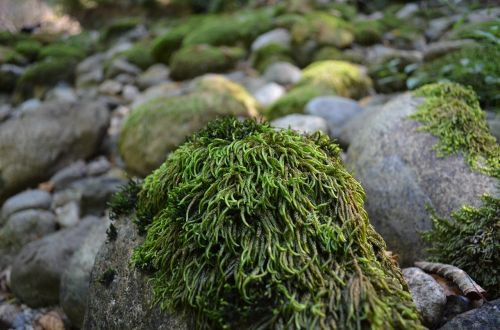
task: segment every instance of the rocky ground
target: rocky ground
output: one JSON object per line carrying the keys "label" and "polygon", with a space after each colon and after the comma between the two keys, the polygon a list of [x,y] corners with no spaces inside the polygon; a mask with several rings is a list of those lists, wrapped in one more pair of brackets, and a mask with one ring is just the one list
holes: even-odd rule
{"label": "rocky ground", "polygon": [[[215,118],[228,115],[265,118],[278,128],[291,128],[308,134],[319,130],[339,141],[346,166],[362,184],[367,194],[366,207],[370,220],[399,259],[414,299],[426,326],[433,329],[500,329],[499,295],[482,304],[463,293],[450,293],[433,277],[412,263],[427,257],[426,243],[418,233],[433,228],[428,205],[445,218],[465,204],[480,208],[482,193],[498,197],[498,159],[490,173],[472,168],[465,153],[440,155],[433,147],[440,138],[419,129],[419,122],[408,120],[424,101],[410,91],[429,83],[446,80],[472,86],[478,99],[491,134],[500,140],[500,64],[500,7],[473,7],[466,3],[451,7],[440,2],[397,4],[366,13],[345,2],[323,1],[292,1],[285,6],[278,0],[276,5],[216,14],[152,19],[129,17],[112,21],[100,30],[84,29],[81,34],[66,35],[44,32],[22,33],[0,32],[0,329],[96,329],[113,328],[155,329],[190,328],[190,322],[146,307],[150,294],[143,275],[127,267],[131,251],[141,240],[130,222],[117,221],[118,241],[110,242],[108,199],[133,176],[145,177],[189,136]],[[491,273],[499,275],[498,264],[492,263]]]}

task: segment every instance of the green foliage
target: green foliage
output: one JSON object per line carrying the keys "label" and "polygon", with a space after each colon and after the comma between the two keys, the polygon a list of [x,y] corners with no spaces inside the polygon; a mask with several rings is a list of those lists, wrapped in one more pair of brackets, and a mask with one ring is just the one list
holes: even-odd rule
{"label": "green foliage", "polygon": [[189,79],[210,72],[223,72],[233,68],[236,63],[245,56],[245,52],[243,49],[235,47],[214,47],[207,45],[194,45],[192,46],[187,46],[173,54],[170,63],[171,72],[169,76],[173,79],[180,80]]}
{"label": "green foliage", "polygon": [[71,58],[61,57],[63,58],[48,58],[42,61],[37,62],[29,66],[18,81],[18,86],[22,88],[29,86],[42,85],[50,86],[62,81],[72,81],[74,77],[74,68],[76,67],[77,61]]}
{"label": "green foliage", "polygon": [[130,179],[126,185],[122,186],[120,190],[112,195],[108,204],[109,209],[110,207],[110,212],[109,216],[111,220],[115,220],[120,217],[128,215],[133,212],[135,206],[137,201],[137,196],[142,187],[140,181],[136,180]]}
{"label": "green foliage", "polygon": [[27,60],[24,56],[17,52],[13,49],[8,47],[5,47],[0,45],[0,65],[5,63],[21,65],[26,64]]}
{"label": "green foliage", "polygon": [[352,24],[353,28],[352,28],[354,35],[355,42],[364,45],[372,45],[381,42],[383,35],[384,31],[384,27],[381,21],[375,20],[360,20],[362,21],[357,21]]}
{"label": "green foliage", "polygon": [[60,43],[56,43],[58,44],[53,44],[46,46],[42,48],[39,54],[39,58],[42,59],[52,58],[57,59],[63,58],[74,59],[75,61],[79,61],[83,59],[86,54],[86,50],[73,46]]}
{"label": "green foliage", "polygon": [[248,4],[252,0],[172,0],[171,3],[174,6],[180,6],[188,9],[194,12],[207,12],[214,13],[218,12],[238,9]]}
{"label": "green foliage", "polygon": [[391,58],[383,62],[371,66],[369,70],[369,76],[373,79],[375,88],[378,92],[385,93],[390,93],[405,90],[407,81],[412,72],[416,69],[417,65],[406,60],[400,57],[394,57],[396,58]]}
{"label": "green foliage", "polygon": [[407,81],[411,89],[431,82],[450,81],[471,86],[477,94],[481,103],[485,106],[496,106],[500,105],[500,64],[493,59],[500,58],[500,46],[485,44],[484,46],[476,47],[467,47],[451,53],[425,64],[413,74],[411,80]]}
{"label": "green foliage", "polygon": [[253,52],[251,58],[252,62],[252,66],[260,72],[264,72],[267,67],[272,64],[276,62],[285,62],[294,63],[291,54],[291,49],[281,44],[271,43]]}
{"label": "green foliage", "polygon": [[129,62],[135,65],[144,70],[151,66],[154,62],[149,45],[144,43],[140,43],[135,45],[131,48],[119,54],[119,56],[123,57]]}
{"label": "green foliage", "polygon": [[301,86],[292,89],[292,90],[271,104],[265,111],[265,117],[269,120],[275,119],[293,113],[303,113],[306,104],[315,97],[336,94],[331,89],[321,86]]}
{"label": "green foliage", "polygon": [[386,255],[384,242],[369,223],[363,207],[364,193],[360,185],[344,168],[340,159],[340,148],[323,135],[303,136],[290,130],[276,131],[267,124],[227,119],[210,123],[208,128],[196,134],[174,152],[161,167],[146,178],[137,205],[137,216],[149,215],[153,221],[147,226],[146,240],[133,253],[133,264],[152,271],[151,282],[156,300],[162,307],[195,317],[197,328],[272,329],[331,329],[423,329],[401,273]]}
{"label": "green foliage", "polygon": [[323,12],[309,12],[302,20],[298,20],[292,27],[291,31],[294,44],[302,44],[308,40],[315,40],[319,46],[334,46],[340,48],[348,47],[353,41],[354,37],[351,31],[351,26],[345,21],[340,18],[333,16]]}
{"label": "green foliage", "polygon": [[141,23],[141,19],[136,17],[126,17],[115,20],[111,23],[102,31],[101,38],[102,41],[106,42],[116,38],[122,34],[134,28]]}
{"label": "green foliage", "polygon": [[306,67],[303,71],[302,77],[298,84],[299,86],[303,86],[307,85],[319,87],[328,88],[334,93],[340,96],[350,98],[357,99],[367,95],[372,85],[371,79],[366,74],[361,67],[347,62],[329,60],[331,61],[323,61],[315,62]]}
{"label": "green foliage", "polygon": [[491,20],[493,21],[478,22],[465,24],[461,25],[453,30],[448,36],[449,39],[473,39],[482,41],[491,42],[500,47],[500,22],[497,20]]}
{"label": "green foliage", "polygon": [[451,264],[462,269],[484,288],[488,291],[489,298],[500,298],[500,199],[485,195],[483,199],[483,205],[477,208],[465,206],[451,215],[451,220],[432,214],[433,229],[423,234],[424,239],[432,245],[429,251],[434,261]]}
{"label": "green foliage", "polygon": [[212,45],[248,45],[259,35],[272,29],[275,12],[273,8],[264,8],[262,9],[243,11],[236,14],[228,15],[217,15],[204,20],[201,24],[189,33],[185,38],[183,42],[184,45],[209,44]]}
{"label": "green foliage", "polygon": [[329,46],[320,48],[318,51],[316,51],[314,55],[313,62],[332,60],[340,61],[344,61],[354,63],[362,63],[365,59],[362,53],[354,50],[341,50],[335,47]]}
{"label": "green foliage", "polygon": [[485,115],[481,108],[473,90],[454,83],[438,83],[424,86],[414,92],[415,96],[425,97],[425,101],[419,107],[417,112],[410,117],[423,124],[421,130],[428,132],[439,138],[439,142],[434,147],[440,157],[459,153],[463,153],[469,165],[474,169],[500,179],[500,146],[490,132],[485,119]]}
{"label": "green foliage", "polygon": [[36,59],[42,47],[41,43],[35,40],[24,40],[17,42],[15,46],[15,50],[19,53],[24,56],[31,61],[32,61]]}

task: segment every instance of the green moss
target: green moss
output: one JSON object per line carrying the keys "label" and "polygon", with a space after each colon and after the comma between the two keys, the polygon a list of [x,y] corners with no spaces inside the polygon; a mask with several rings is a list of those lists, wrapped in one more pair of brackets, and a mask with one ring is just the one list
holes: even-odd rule
{"label": "green moss", "polygon": [[278,62],[285,62],[294,63],[291,54],[291,50],[290,48],[280,44],[271,43],[259,49],[253,53],[251,58],[252,66],[260,72],[264,72],[267,67],[272,64]]}
{"label": "green moss", "polygon": [[273,20],[275,12],[273,8],[264,8],[262,9],[245,11],[230,15],[218,15],[204,21],[202,24],[187,35],[183,42],[184,45],[208,44],[213,45],[248,45],[257,37],[261,34],[270,30],[273,26]]}
{"label": "green moss", "polygon": [[51,58],[41,61],[29,66],[20,78],[17,84],[21,86],[32,85],[52,85],[60,81],[72,81],[74,74],[74,69],[77,63],[74,59],[64,58],[53,59],[55,58]]}
{"label": "green moss", "polygon": [[153,41],[152,50],[152,55],[155,60],[162,63],[168,64],[170,60],[171,55],[180,48],[185,37],[190,32],[203,22],[206,17],[200,16],[193,16],[188,18],[184,21],[179,23],[175,26],[170,28],[167,32],[158,37]]}
{"label": "green moss", "polygon": [[424,65],[412,75],[412,79],[408,81],[409,87],[414,88],[429,83],[443,81],[450,81],[471,86],[477,94],[482,105],[498,107],[500,103],[500,67],[499,62],[491,59],[500,58],[500,46],[486,44],[481,47],[467,47],[457,51],[450,53]]}
{"label": "green moss", "polygon": [[307,103],[315,97],[336,94],[331,89],[320,86],[303,86],[294,88],[289,92],[271,104],[265,111],[265,117],[269,120],[275,119],[293,113],[302,113]]}
{"label": "green moss", "polygon": [[[190,94],[172,97],[160,97],[134,108],[124,123],[120,136],[119,145],[119,150],[128,170],[135,174],[146,175],[159,166],[170,152],[174,150],[190,135],[195,131],[202,128],[211,120],[223,116],[231,115],[245,117],[254,116],[256,111],[250,103],[256,104],[254,99],[251,103],[240,91],[233,94],[230,85],[221,83],[222,78],[216,80],[212,79],[205,82],[200,81],[198,87]],[[209,88],[202,85],[213,85]]]}
{"label": "green moss", "polygon": [[24,40],[16,43],[15,48],[16,51],[20,54],[24,56],[31,61],[35,60],[37,57],[43,45],[39,42],[34,40]]}
{"label": "green moss", "polygon": [[415,96],[425,97],[425,101],[411,117],[413,119],[423,124],[421,130],[428,132],[439,138],[439,142],[434,147],[440,156],[462,153],[470,166],[474,169],[500,179],[500,146],[490,132],[485,119],[485,115],[480,107],[475,94],[471,89],[452,83],[439,83],[424,86],[414,92]]}
{"label": "green moss", "polygon": [[362,21],[357,21],[353,23],[353,30],[355,42],[364,45],[372,45],[381,42],[383,36],[384,30],[383,23],[377,20],[360,20]]}
{"label": "green moss", "polygon": [[331,60],[344,61],[354,63],[362,63],[365,59],[362,53],[354,50],[341,50],[335,47],[330,46],[326,46],[321,48],[315,52],[313,60],[314,62]]}
{"label": "green moss", "polygon": [[447,36],[447,38],[452,39],[472,39],[479,40],[496,43],[498,46],[500,43],[500,22],[497,20],[490,21],[478,22],[463,24],[452,30]]}
{"label": "green moss", "polygon": [[303,19],[294,24],[291,31],[294,44],[302,44],[308,40],[315,40],[319,46],[334,46],[340,48],[348,47],[353,41],[354,37],[351,31],[350,25],[345,21],[340,18],[321,12],[313,12],[306,14],[304,21]]}
{"label": "green moss", "polygon": [[189,79],[210,72],[223,72],[233,68],[236,63],[245,56],[245,52],[243,49],[234,47],[214,47],[207,45],[195,45],[184,47],[173,55],[170,62],[171,71],[169,76],[173,79],[180,80]]}
{"label": "green moss", "polygon": [[117,55],[125,58],[129,62],[137,66],[143,70],[147,69],[150,65],[154,64],[154,60],[151,54],[150,46],[144,43],[140,43],[135,45],[131,48]]}
{"label": "green moss", "polygon": [[146,178],[137,206],[137,216],[149,222],[145,242],[134,251],[133,261],[136,266],[152,271],[151,283],[156,300],[163,308],[195,318],[197,328],[272,329],[314,328],[349,329],[369,328],[374,329],[422,329],[417,312],[400,271],[387,256],[383,239],[373,230],[363,209],[364,193],[360,185],[344,168],[340,159],[340,149],[324,135],[304,136],[290,130],[277,131],[266,124],[228,119],[211,123],[208,128],[196,134],[174,152],[161,167]]}
{"label": "green moss", "polygon": [[57,59],[64,58],[73,59],[79,61],[83,59],[86,54],[86,50],[73,46],[60,43],[61,44],[53,44],[42,48],[39,54],[39,58],[42,59],[52,58]]}
{"label": "green moss", "polygon": [[484,195],[483,200],[483,205],[477,208],[466,206],[451,214],[451,219],[442,218],[433,213],[433,229],[423,235],[424,239],[430,243],[432,247],[429,251],[434,261],[451,264],[462,269],[478,283],[487,290],[489,297],[493,299],[500,297],[500,255],[500,199]]}
{"label": "green moss", "polygon": [[324,61],[314,62],[303,70],[302,77],[298,84],[300,86],[310,85],[311,86],[320,86],[331,89],[337,95],[344,97],[357,99],[367,95],[372,85],[371,79],[369,78],[361,67],[347,62],[331,60],[333,61]]}
{"label": "green moss", "polygon": [[0,65],[6,63],[20,65],[26,64],[27,60],[24,56],[17,52],[13,49],[9,47],[5,47],[0,45]]}
{"label": "green moss", "polygon": [[369,75],[373,80],[376,91],[382,93],[391,93],[404,90],[407,88],[407,81],[412,72],[416,69],[417,65],[406,59],[403,57],[396,57],[392,58],[389,58],[383,62],[371,65],[369,69]]}
{"label": "green moss", "polygon": [[101,40],[105,42],[109,41],[134,28],[141,23],[141,19],[137,17],[125,17],[116,20],[107,26],[103,31],[101,35]]}
{"label": "green moss", "polygon": [[141,183],[137,180],[130,179],[126,185],[121,187],[119,191],[113,194],[107,206],[110,208],[110,214],[109,216],[111,220],[115,220],[120,217],[128,215],[132,213],[137,200],[137,196],[141,188]]}

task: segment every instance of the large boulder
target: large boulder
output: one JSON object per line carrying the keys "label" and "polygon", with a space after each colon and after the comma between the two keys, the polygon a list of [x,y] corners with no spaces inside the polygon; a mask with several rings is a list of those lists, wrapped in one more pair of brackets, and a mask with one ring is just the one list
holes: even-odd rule
{"label": "large boulder", "polygon": [[28,115],[12,119],[0,124],[0,186],[0,201],[14,193],[48,178],[59,169],[78,159],[90,157],[97,149],[109,123],[109,115],[106,107],[99,103],[75,103],[51,102],[42,106],[34,112]]}
{"label": "large boulder", "polygon": [[[367,196],[365,206],[373,225],[386,241],[389,248],[399,254],[403,265],[408,265],[413,261],[425,256],[425,246],[419,233],[431,229],[432,223],[427,207],[432,207],[440,216],[446,216],[463,205],[478,206],[481,201],[480,196],[485,193],[498,194],[498,180],[472,168],[463,150],[449,154],[435,149],[443,141],[422,129],[424,125],[408,117],[417,112],[420,107],[429,98],[417,97],[413,94],[406,93],[380,108],[370,111],[364,119],[364,125],[353,138],[347,154],[346,166],[352,170],[363,186]],[[472,119],[468,125],[448,125],[448,129],[461,129],[466,126],[463,132],[447,131],[452,136],[459,136],[463,134],[475,141],[487,141],[491,144],[491,137],[480,136],[478,140],[474,134],[489,134],[483,121],[476,122]],[[459,110],[455,108],[466,101],[477,106],[463,111],[481,119],[481,112],[476,100],[464,100],[457,96],[454,100],[446,99],[447,104],[452,104],[450,111]],[[453,94],[453,89],[439,85],[431,85]],[[460,118],[461,114],[457,112],[456,118]],[[460,87],[458,94],[465,90]],[[442,118],[441,124],[448,119]],[[472,123],[473,128],[467,132]]]}
{"label": "large boulder", "polygon": [[12,266],[11,281],[11,289],[15,296],[28,305],[34,307],[53,305],[59,303],[61,277],[74,253],[79,249],[92,227],[98,225],[101,219],[96,218],[88,218],[82,220],[77,226],[62,230],[26,245],[23,248],[16,257]]}
{"label": "large boulder", "polygon": [[148,277],[142,272],[130,265],[131,256],[134,249],[144,241],[144,237],[137,235],[137,229],[129,218],[122,218],[114,222],[117,231],[116,240],[107,242],[102,245],[96,257],[90,280],[90,286],[86,311],[83,328],[87,330],[96,329],[126,329],[147,330],[151,329],[170,330],[190,329],[187,322],[180,317],[163,312],[158,306],[152,307],[153,294],[151,288],[148,284]]}
{"label": "large boulder", "polygon": [[493,301],[487,302],[481,307],[464,313],[457,316],[445,324],[438,330],[495,330],[500,328],[500,298]]}

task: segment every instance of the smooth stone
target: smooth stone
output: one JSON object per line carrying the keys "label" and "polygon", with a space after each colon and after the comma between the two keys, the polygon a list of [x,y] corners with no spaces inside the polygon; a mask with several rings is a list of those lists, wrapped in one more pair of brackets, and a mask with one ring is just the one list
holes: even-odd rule
{"label": "smooth stone", "polygon": [[68,265],[61,278],[60,303],[65,313],[71,321],[72,325],[78,328],[82,327],[86,307],[88,298],[88,294],[90,282],[90,275],[94,264],[95,258],[99,249],[106,239],[106,231],[109,226],[109,221],[102,220],[100,223],[92,227],[81,246],[74,254],[71,258]]}
{"label": "smooth stone", "polygon": [[444,308],[447,301],[446,295],[442,287],[434,280],[432,276],[426,273],[420,269],[415,267],[410,267],[402,270],[405,279],[408,284],[413,300],[423,320],[424,325],[430,327],[434,327],[440,323]]}
{"label": "smooth stone", "polygon": [[270,44],[276,44],[281,45],[286,47],[290,47],[292,38],[290,32],[287,30],[282,28],[278,28],[267,32],[261,35],[252,43],[251,47],[252,53]]}
{"label": "smooth stone", "polygon": [[419,11],[419,5],[414,3],[409,3],[405,5],[400,9],[396,12],[396,17],[402,19],[408,18],[412,16],[417,12]]}
{"label": "smooth stone", "polygon": [[79,179],[87,175],[87,165],[83,160],[79,160],[62,169],[52,176],[49,181],[51,182],[53,186],[56,191],[66,188],[70,183]]}
{"label": "smooth stone", "polygon": [[263,106],[267,106],[271,104],[282,96],[287,92],[284,87],[278,84],[274,83],[269,83],[257,90],[253,95],[258,102]]}
{"label": "smooth stone", "polygon": [[121,93],[123,87],[121,83],[117,81],[109,79],[104,81],[104,82],[100,84],[98,89],[100,93],[110,95],[117,95]]}
{"label": "smooth stone", "polygon": [[440,41],[432,43],[426,45],[423,54],[424,61],[430,61],[447,54],[465,47],[474,45],[476,41],[470,40],[451,40],[447,41]]}
{"label": "smooth stone", "polygon": [[32,113],[38,110],[42,104],[42,103],[39,99],[33,98],[28,100],[27,100],[22,103],[17,107],[16,111],[16,115],[24,115]]}
{"label": "smooth stone", "polygon": [[104,174],[110,170],[111,168],[111,164],[107,158],[103,156],[99,156],[99,157],[95,159],[87,164],[87,174],[90,176],[96,176]]}
{"label": "smooth stone", "polygon": [[130,102],[134,101],[136,97],[140,94],[139,90],[136,86],[132,85],[126,85],[123,87],[122,94],[123,98],[128,102]]}
{"label": "smooth stone", "polygon": [[54,88],[48,92],[45,100],[55,101],[70,102],[75,102],[79,99],[78,98],[74,89],[69,86],[65,85],[59,85]]}
{"label": "smooth stone", "polygon": [[61,230],[36,241],[27,244],[16,257],[12,266],[11,281],[11,289],[15,296],[30,307],[38,307],[58,304],[59,300],[61,276],[68,266],[70,260],[74,253],[79,249],[88,233],[92,227],[98,225],[102,220],[95,218],[88,218],[82,220],[77,226]]}
{"label": "smooth stone", "polygon": [[452,319],[438,330],[496,330],[500,329],[500,298],[492,301],[486,302],[480,307],[461,314]]}
{"label": "smooth stone", "polygon": [[122,58],[115,58],[117,59],[113,60],[106,71],[106,77],[108,78],[112,78],[122,73],[125,73],[130,75],[135,76],[141,73],[141,69],[138,67]]}
{"label": "smooth stone", "polygon": [[304,112],[311,115],[320,117],[325,119],[328,125],[330,137],[338,138],[340,131],[346,123],[356,116],[362,113],[364,110],[356,101],[346,98],[334,96],[321,96],[313,99],[306,104]]}
{"label": "smooth stone", "polygon": [[163,64],[159,63],[153,65],[150,67],[138,77],[137,82],[138,87],[142,89],[146,89],[164,82],[167,82],[169,77],[169,70],[167,66]]}
{"label": "smooth stone", "polygon": [[0,124],[0,202],[9,196],[30,186],[35,185],[49,178],[60,169],[79,159],[84,159],[94,154],[100,145],[109,123],[109,115],[108,110],[102,103],[87,101],[79,103],[47,102],[34,113],[29,116],[14,118]]}
{"label": "smooth stone", "polygon": [[486,117],[488,126],[492,134],[496,139],[499,144],[500,142],[500,113],[490,112],[492,111],[486,111]]}
{"label": "smooth stone", "polygon": [[329,132],[328,127],[328,123],[322,118],[317,116],[298,114],[292,114],[273,120],[271,123],[272,126],[285,129],[290,128],[299,132],[311,134],[317,131],[320,131],[326,134]]}
{"label": "smooth stone", "polygon": [[27,190],[13,196],[6,200],[1,209],[0,228],[2,224],[2,219],[6,220],[9,216],[16,212],[27,209],[49,209],[52,201],[52,196],[46,191],[38,189],[31,190]]}
{"label": "smooth stone", "polygon": [[72,227],[79,223],[80,217],[80,208],[79,203],[75,201],[71,201],[71,202],[59,207],[54,210],[56,214],[57,219],[57,223],[63,228]]}
{"label": "smooth stone", "polygon": [[263,76],[267,81],[271,82],[275,82],[281,85],[292,85],[296,83],[300,80],[302,75],[302,71],[296,66],[287,62],[275,62],[267,67],[265,72]]}

